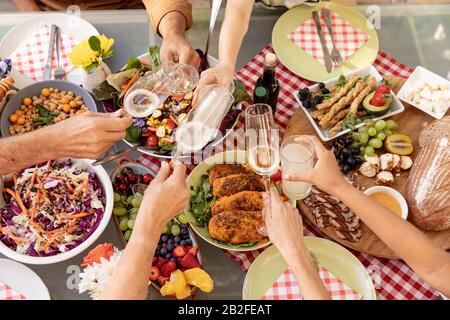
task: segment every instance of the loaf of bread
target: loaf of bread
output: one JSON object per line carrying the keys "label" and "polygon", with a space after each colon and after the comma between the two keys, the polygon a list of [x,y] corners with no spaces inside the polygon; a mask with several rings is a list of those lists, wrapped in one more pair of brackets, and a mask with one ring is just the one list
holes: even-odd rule
{"label": "loaf of bread", "polygon": [[422,147],[414,163],[409,176],[407,187],[407,196],[412,222],[421,229],[437,231],[450,228],[450,121],[450,117],[448,116],[442,119],[432,122],[421,134],[419,138],[419,142]]}
{"label": "loaf of bread", "polygon": [[3,79],[0,79],[0,101],[5,97],[7,92],[13,88],[14,80],[11,76],[9,76]]}

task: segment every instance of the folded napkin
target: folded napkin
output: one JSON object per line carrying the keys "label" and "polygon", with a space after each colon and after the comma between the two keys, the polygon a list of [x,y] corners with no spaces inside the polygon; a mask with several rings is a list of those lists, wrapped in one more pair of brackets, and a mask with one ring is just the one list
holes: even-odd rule
{"label": "folded napkin", "polygon": [[[331,10],[331,17],[334,40],[335,40],[337,49],[339,50],[344,61],[353,54],[368,41],[369,37],[368,35],[357,28],[352,26],[348,21],[342,18],[335,12]],[[324,57],[318,33],[313,18],[311,17],[288,35],[288,38],[298,46],[317,60],[322,64],[325,65]],[[320,20],[323,33],[325,37],[328,50],[331,54],[333,47],[332,40],[321,11],[320,14]],[[337,64],[333,63],[333,69],[337,67]]]}
{"label": "folded napkin", "polygon": [[26,300],[26,297],[20,293],[15,290],[11,287],[1,281],[0,282],[0,300]]}
{"label": "folded napkin", "polygon": [[[302,293],[297,281],[292,271],[288,268],[277,280],[261,299],[264,300],[302,300]],[[319,275],[332,300],[360,300],[362,296],[358,293],[349,287],[330,272],[321,266],[319,268]]]}
{"label": "folded napkin", "polygon": [[0,80],[8,76],[11,71],[12,65],[11,60],[6,58],[2,60],[0,57]]}
{"label": "folded napkin", "polygon": [[[13,68],[37,81],[43,80],[43,74],[47,59],[51,30],[51,26],[46,24],[40,24],[27,39],[25,39],[17,49],[9,57],[13,63]],[[73,67],[70,62],[68,55],[72,49],[79,41],[61,31],[61,60],[63,69],[68,73]],[[57,65],[56,44],[53,49],[52,70],[52,78]]]}

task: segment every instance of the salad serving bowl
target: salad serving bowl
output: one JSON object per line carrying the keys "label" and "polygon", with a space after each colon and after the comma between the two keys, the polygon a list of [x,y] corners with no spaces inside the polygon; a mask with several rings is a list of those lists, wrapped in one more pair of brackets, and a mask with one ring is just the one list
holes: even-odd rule
{"label": "salad serving bowl", "polygon": [[[91,165],[93,161],[84,159],[70,159],[73,163],[78,165],[82,169],[90,173],[95,173],[97,180],[103,189],[103,196],[105,200],[103,213],[99,222],[92,225],[93,231],[89,230],[86,235],[86,239],[80,240],[83,241],[67,251],[48,256],[26,255],[12,249],[1,241],[0,242],[0,253],[8,257],[9,258],[23,263],[40,265],[51,264],[65,261],[74,257],[81,253],[92,245],[101,235],[107,226],[111,217],[113,206],[113,190],[111,182],[108,175],[102,166],[97,166],[95,167]],[[59,163],[68,159],[57,159]]]}

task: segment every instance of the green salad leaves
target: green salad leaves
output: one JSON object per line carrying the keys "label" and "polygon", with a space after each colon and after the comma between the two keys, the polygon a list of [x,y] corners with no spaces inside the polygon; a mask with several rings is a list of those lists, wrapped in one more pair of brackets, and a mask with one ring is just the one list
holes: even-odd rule
{"label": "green salad leaves", "polygon": [[210,207],[213,201],[214,202],[216,197],[212,193],[212,187],[208,179],[208,175],[206,174],[200,178],[200,184],[195,188],[191,186],[191,192],[192,192],[189,203],[189,209],[188,209],[195,219],[198,226],[202,227],[206,226],[210,219],[211,215]]}
{"label": "green salad leaves", "polygon": [[50,125],[54,123],[54,117],[58,116],[60,112],[53,112],[47,109],[42,105],[38,103],[37,107],[39,115],[40,116],[34,119],[32,124],[36,127],[42,125]]}

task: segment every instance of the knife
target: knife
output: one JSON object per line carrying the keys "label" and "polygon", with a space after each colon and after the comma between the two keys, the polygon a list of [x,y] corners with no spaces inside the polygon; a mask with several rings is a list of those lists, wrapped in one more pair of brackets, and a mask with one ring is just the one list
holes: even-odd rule
{"label": "knife", "polygon": [[324,56],[326,69],[329,74],[332,70],[333,64],[332,65],[332,60],[330,54],[326,45],[326,41],[321,27],[319,15],[317,11],[313,11],[312,13],[314,21],[319,37]]}
{"label": "knife", "polygon": [[51,76],[52,63],[53,49],[55,44],[56,30],[57,26],[52,24],[51,29],[50,40],[49,45],[47,58],[45,67],[43,75],[43,79],[46,80],[50,80]]}

